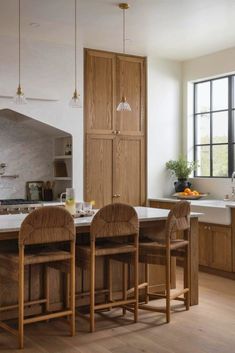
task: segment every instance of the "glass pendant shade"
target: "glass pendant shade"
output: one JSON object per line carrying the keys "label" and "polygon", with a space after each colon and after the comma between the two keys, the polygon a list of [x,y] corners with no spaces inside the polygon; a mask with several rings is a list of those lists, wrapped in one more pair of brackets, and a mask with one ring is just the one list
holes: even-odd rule
{"label": "glass pendant shade", "polygon": [[122,97],[122,99],[120,103],[119,103],[117,107],[117,111],[131,111],[131,108],[128,102],[127,102],[125,97]]}
{"label": "glass pendant shade", "polygon": [[79,94],[78,95],[76,88],[73,95],[73,96],[69,103],[69,106],[73,108],[81,108],[82,105],[81,102]]}
{"label": "glass pendant shade", "polygon": [[21,86],[19,85],[15,96],[13,100],[14,103],[20,105],[27,104],[27,101],[25,97],[23,92],[22,91]]}

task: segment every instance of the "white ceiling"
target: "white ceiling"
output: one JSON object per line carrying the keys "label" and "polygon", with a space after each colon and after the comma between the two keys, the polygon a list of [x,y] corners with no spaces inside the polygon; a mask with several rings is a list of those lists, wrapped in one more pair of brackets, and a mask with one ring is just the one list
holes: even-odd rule
{"label": "white ceiling", "polygon": [[[126,14],[127,24],[127,53],[158,56],[178,60],[183,60],[204,55],[235,46],[235,0],[129,0],[130,8]],[[22,35],[25,39],[73,44],[73,18],[74,0],[22,0],[22,18],[23,26]],[[122,51],[122,14],[117,5],[120,1],[110,0],[78,0],[79,37],[81,38],[84,47],[96,48],[114,51]],[[17,36],[17,8],[18,0],[0,0],[0,50],[2,50],[3,42],[2,38]],[[29,26],[32,22],[40,23],[39,27]]]}

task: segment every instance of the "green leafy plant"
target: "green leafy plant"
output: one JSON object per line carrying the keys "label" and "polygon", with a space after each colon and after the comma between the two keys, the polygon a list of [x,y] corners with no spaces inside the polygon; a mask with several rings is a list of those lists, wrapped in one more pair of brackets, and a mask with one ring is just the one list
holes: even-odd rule
{"label": "green leafy plant", "polygon": [[181,179],[188,179],[189,175],[198,167],[198,163],[197,161],[189,162],[184,156],[180,156],[178,160],[171,160],[166,163],[166,168],[171,171],[171,174],[175,176],[180,180]]}

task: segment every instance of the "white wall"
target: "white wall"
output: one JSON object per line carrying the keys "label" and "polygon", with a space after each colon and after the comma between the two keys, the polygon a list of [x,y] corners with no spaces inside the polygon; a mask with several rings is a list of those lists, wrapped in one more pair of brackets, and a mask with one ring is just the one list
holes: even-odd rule
{"label": "white wall", "polygon": [[174,190],[173,186],[173,182],[165,168],[165,164],[168,160],[178,158],[181,151],[181,110],[182,106],[181,87],[181,82],[182,74],[180,62],[157,58],[148,58],[148,197],[151,198],[167,196],[171,195]]}
{"label": "white wall", "polygon": [[[25,96],[30,98],[27,105],[20,106],[13,103],[11,97],[15,94],[18,83],[17,65],[17,39],[7,38],[5,42],[4,48],[1,52],[0,65],[0,109],[10,109],[32,118],[56,127],[67,132],[72,134],[74,143],[73,150],[74,154],[73,177],[75,187],[78,201],[83,199],[83,109],[78,109],[70,108],[68,104],[72,96],[74,89],[74,55],[72,46],[61,45],[52,43],[42,42],[31,42],[28,40],[22,44],[22,85]],[[78,75],[79,89],[82,99],[83,95],[83,52],[81,39],[79,37],[78,54]]]}
{"label": "white wall", "polygon": [[[192,140],[190,136],[192,129],[192,113],[189,102],[193,100],[190,91],[190,83],[201,79],[224,75],[235,72],[235,47],[230,49],[225,50],[209,55],[186,61],[183,64],[183,115],[184,136],[183,139],[184,143],[183,150],[190,156],[192,149]],[[193,183],[194,187],[203,192],[210,192],[212,198],[223,198],[227,194],[231,193],[231,182],[230,178],[220,178],[216,179],[210,178],[194,178]],[[186,133],[188,129],[190,133]]]}

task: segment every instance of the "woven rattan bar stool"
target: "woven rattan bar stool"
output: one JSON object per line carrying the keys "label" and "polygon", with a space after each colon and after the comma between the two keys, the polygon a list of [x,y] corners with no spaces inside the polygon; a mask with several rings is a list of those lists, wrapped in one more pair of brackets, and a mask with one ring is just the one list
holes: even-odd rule
{"label": "woven rattan bar stool", "polygon": [[[32,323],[62,317],[70,317],[70,325],[71,335],[75,335],[75,239],[75,228],[72,216],[64,209],[60,207],[43,207],[34,211],[26,217],[21,226],[19,234],[19,244],[17,252],[4,252],[0,253],[0,261],[4,269],[4,274],[10,279],[18,281],[19,286],[18,301],[18,305],[12,306],[12,310],[18,307],[18,330],[14,329],[5,322],[0,321],[0,327],[18,336],[20,349],[24,348],[24,325]],[[49,287],[48,264],[55,263],[64,262],[69,263],[70,287],[70,305],[61,311],[51,312],[49,304]],[[25,279],[25,272],[29,265],[42,264],[44,269],[44,298],[30,302],[26,302],[24,297]],[[25,317],[24,311],[25,307],[34,305],[42,304],[42,314],[35,316]],[[6,309],[10,310],[11,306]]]}
{"label": "woven rattan bar stool", "polygon": [[[189,310],[190,302],[190,287],[189,268],[190,264],[189,259],[189,246],[190,224],[190,204],[186,201],[178,201],[169,213],[168,218],[165,225],[164,238],[160,240],[152,241],[154,240],[140,240],[139,247],[139,261],[147,266],[150,264],[165,264],[165,275],[166,279],[165,288],[165,294],[150,292],[147,284],[146,291],[145,304],[138,305],[140,309],[166,313],[166,318],[167,322],[170,322],[170,313],[171,309],[170,302],[172,300],[177,300],[184,301],[187,310]],[[171,256],[183,258],[184,280],[183,289],[175,291],[171,291]],[[148,299],[149,297],[158,299],[161,298],[166,298],[166,307],[160,308],[155,307],[148,304]],[[146,283],[148,283],[148,271],[146,271]],[[181,232],[183,237],[179,238]]]}
{"label": "woven rattan bar stool", "polygon": [[[138,316],[138,248],[139,226],[138,217],[134,208],[125,204],[115,204],[111,204],[104,207],[97,212],[92,221],[90,231],[90,245],[76,245],[77,259],[77,264],[83,269],[90,269],[90,331],[93,332],[95,328],[95,312],[99,310],[110,309],[116,307],[124,307],[131,304],[134,312],[134,321],[137,322]],[[112,258],[117,255],[120,255],[124,257],[131,257],[131,264],[134,270],[134,288],[132,298],[127,298],[127,294],[123,292],[123,297],[119,300],[113,300],[112,289],[111,283],[109,283],[109,299],[104,303],[96,304],[95,299],[96,258],[101,256],[106,258],[109,262],[108,267],[111,272],[111,266]],[[110,271],[108,277],[110,282],[111,275]]]}

